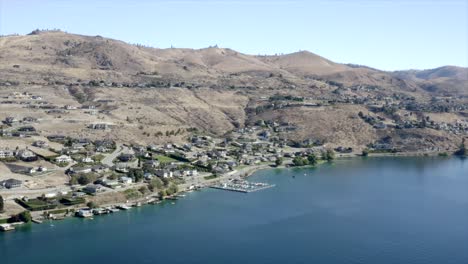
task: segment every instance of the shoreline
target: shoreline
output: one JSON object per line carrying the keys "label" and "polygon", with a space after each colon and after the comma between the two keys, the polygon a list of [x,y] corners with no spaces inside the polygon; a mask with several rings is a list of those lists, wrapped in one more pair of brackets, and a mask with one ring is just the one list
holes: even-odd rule
{"label": "shoreline", "polygon": [[[154,192],[146,196],[124,202],[114,202],[102,204],[97,208],[113,207],[117,207],[121,205],[127,205],[133,208],[135,204],[148,205],[156,205],[165,201],[172,201],[177,200],[177,196],[182,195],[187,192],[197,191],[203,189],[208,188],[213,185],[234,178],[247,179],[259,171],[267,169],[279,169],[302,168],[312,168],[317,167],[326,163],[332,163],[333,161],[329,161],[319,160],[316,165],[292,166],[291,160],[287,160],[285,164],[276,167],[273,163],[248,166],[236,171],[232,172],[229,174],[225,174],[209,180],[199,187],[194,189],[185,188],[173,194],[173,195],[162,198],[157,197],[157,192]],[[31,223],[40,224],[44,220],[54,220],[52,221],[62,220],[69,217],[75,217],[74,212],[75,212],[81,209],[88,209],[92,210],[95,208],[90,208],[86,206],[75,206],[77,207],[61,208],[52,210],[38,211],[31,212],[33,220]],[[400,157],[440,157],[439,152],[431,152],[432,156],[424,152],[416,152],[412,153],[372,153],[366,157],[355,153],[343,154],[338,154],[334,160],[337,160],[353,158],[371,158]],[[44,215],[50,212],[59,211],[64,210],[68,213],[51,214],[58,217],[45,217]],[[154,201],[161,201],[158,203],[151,203]],[[450,155],[446,157],[454,157]],[[26,225],[30,223],[22,223]]]}

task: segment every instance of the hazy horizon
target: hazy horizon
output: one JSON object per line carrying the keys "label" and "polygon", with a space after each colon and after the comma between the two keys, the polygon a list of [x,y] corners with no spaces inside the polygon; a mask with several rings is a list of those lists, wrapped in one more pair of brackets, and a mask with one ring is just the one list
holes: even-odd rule
{"label": "hazy horizon", "polygon": [[23,0],[14,1],[0,0],[0,35],[26,34],[36,29],[59,29],[73,34],[96,35],[157,48],[189,48],[198,49],[216,45],[252,55],[266,55],[285,54],[306,50],[336,62],[358,64],[384,70],[430,69],[448,65],[468,68],[468,1],[456,0],[443,2],[415,0],[411,1],[355,1],[351,2],[337,1],[273,1],[259,0],[253,1],[233,0],[227,1],[211,0],[141,1],[137,3],[103,0],[94,1],[86,0],[79,2],[52,0],[41,1]]}

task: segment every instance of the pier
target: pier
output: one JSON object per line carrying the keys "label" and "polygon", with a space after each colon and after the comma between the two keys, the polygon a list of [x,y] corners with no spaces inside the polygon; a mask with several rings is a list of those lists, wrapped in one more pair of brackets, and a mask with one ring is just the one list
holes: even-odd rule
{"label": "pier", "polygon": [[225,183],[220,183],[210,186],[211,188],[224,190],[237,192],[248,193],[263,190],[265,189],[274,187],[276,185],[265,183],[263,183],[249,182],[245,180],[232,180],[232,181]]}

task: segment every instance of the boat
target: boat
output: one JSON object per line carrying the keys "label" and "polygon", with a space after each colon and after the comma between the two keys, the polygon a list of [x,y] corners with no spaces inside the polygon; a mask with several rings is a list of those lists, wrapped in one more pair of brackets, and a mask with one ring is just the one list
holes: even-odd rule
{"label": "boat", "polygon": [[117,207],[117,208],[123,210],[128,210],[132,208],[126,205],[120,205],[118,206]]}
{"label": "boat", "polygon": [[142,206],[141,202],[138,202],[133,205],[135,207],[141,207]]}
{"label": "boat", "polygon": [[0,224],[0,231],[7,232],[7,231],[11,231],[15,230],[15,227],[13,225],[9,224]]}
{"label": "boat", "polygon": [[79,210],[74,214],[78,217],[85,218],[89,218],[93,216],[93,214],[91,210],[88,210],[83,209]]}
{"label": "boat", "polygon": [[109,213],[114,213],[120,211],[119,209],[111,207],[107,207],[106,209],[108,212]]}
{"label": "boat", "polygon": [[94,215],[101,215],[107,213],[107,211],[105,209],[101,208],[95,208],[97,209],[93,209],[92,211]]}

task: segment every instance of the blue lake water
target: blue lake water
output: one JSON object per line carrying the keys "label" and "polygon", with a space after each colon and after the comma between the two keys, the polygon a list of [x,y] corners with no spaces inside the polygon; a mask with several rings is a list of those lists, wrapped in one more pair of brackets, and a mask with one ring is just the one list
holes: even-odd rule
{"label": "blue lake water", "polygon": [[270,169],[257,172],[250,180],[274,183],[276,187],[253,193],[246,194],[210,189],[191,193],[174,204],[146,206],[110,215],[96,217],[92,220],[72,218],[67,220],[27,226],[13,232],[0,234],[0,264],[32,263],[237,263],[354,263],[385,264],[395,263],[416,264],[468,264],[468,160],[449,158],[427,158],[374,158],[341,160],[312,169]]}

